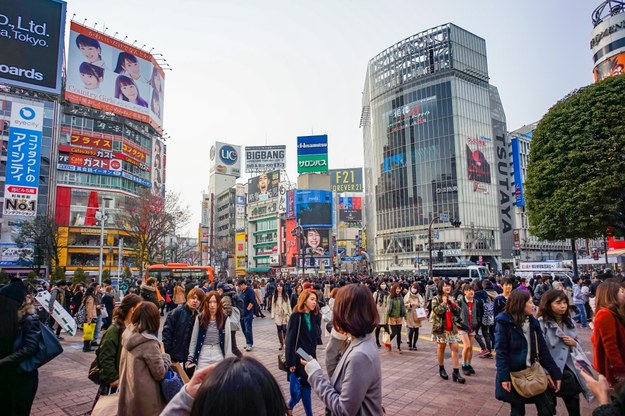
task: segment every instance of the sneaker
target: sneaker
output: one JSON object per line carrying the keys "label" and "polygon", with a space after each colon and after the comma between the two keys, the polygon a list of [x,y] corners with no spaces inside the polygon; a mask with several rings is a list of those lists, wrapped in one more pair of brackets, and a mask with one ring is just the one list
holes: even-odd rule
{"label": "sneaker", "polygon": [[462,373],[467,376],[470,376],[471,374],[470,368],[469,366],[465,366],[463,365],[461,369]]}
{"label": "sneaker", "polygon": [[478,355],[478,357],[482,358],[486,358],[490,353],[491,352],[487,349],[482,349]]}
{"label": "sneaker", "polygon": [[248,352],[252,350],[252,346],[247,345],[244,349],[246,350],[244,351],[248,351]]}
{"label": "sneaker", "polygon": [[476,374],[475,371],[471,365],[469,364],[467,367],[470,373],[470,375],[472,375]]}

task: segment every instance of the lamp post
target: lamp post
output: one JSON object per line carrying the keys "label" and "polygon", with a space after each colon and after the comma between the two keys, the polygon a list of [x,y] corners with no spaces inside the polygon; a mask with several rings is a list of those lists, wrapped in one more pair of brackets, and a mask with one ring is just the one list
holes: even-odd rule
{"label": "lamp post", "polygon": [[441,214],[433,217],[429,223],[428,232],[428,246],[429,256],[428,273],[429,279],[433,279],[433,268],[432,245],[432,227],[434,222],[438,219],[445,222],[449,221],[453,227],[457,228],[461,226],[461,222],[454,218],[450,219],[447,214]]}
{"label": "lamp post", "polygon": [[105,222],[107,218],[106,211],[106,205],[107,201],[111,201],[113,199],[110,197],[103,197],[103,201],[102,206],[103,204],[101,211],[96,212],[96,219],[100,221],[100,241],[99,264],[99,269],[98,282],[100,286],[102,285],[103,263],[104,239],[104,230]]}

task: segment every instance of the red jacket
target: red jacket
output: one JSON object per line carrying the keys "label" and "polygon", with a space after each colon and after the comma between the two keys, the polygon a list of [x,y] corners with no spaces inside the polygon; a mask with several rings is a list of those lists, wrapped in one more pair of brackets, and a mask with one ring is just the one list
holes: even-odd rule
{"label": "red jacket", "polygon": [[594,368],[599,372],[604,375],[613,387],[616,383],[616,377],[625,378],[625,326],[621,323],[613,312],[606,308],[601,308],[596,314],[594,320],[594,329],[592,337],[594,364]]}

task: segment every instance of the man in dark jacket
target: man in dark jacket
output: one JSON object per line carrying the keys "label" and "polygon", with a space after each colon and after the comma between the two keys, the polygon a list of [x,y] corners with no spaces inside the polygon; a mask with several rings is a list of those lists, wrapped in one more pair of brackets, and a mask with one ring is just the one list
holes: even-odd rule
{"label": "man in dark jacket", "polygon": [[147,283],[140,286],[140,295],[144,301],[148,301],[154,303],[160,309],[160,304],[158,299],[158,295],[156,294],[157,288],[157,280],[154,278],[150,278],[145,282]]}
{"label": "man in dark jacket", "polygon": [[198,312],[198,308],[206,296],[202,289],[194,288],[188,293],[186,303],[179,306],[170,313],[168,315],[165,321],[162,332],[162,339],[165,351],[170,355],[172,362],[176,362],[185,363],[189,354],[189,346],[193,328]]}
{"label": "man in dark jacket", "polygon": [[57,302],[63,307],[65,307],[65,301],[66,291],[68,284],[65,280],[61,280],[56,283],[56,287],[54,287],[50,293],[50,297],[48,307],[48,313],[50,314],[48,324],[51,329],[53,329],[55,324],[57,325],[56,332],[56,336],[58,340],[64,340],[60,335],[62,329],[61,325],[55,322],[55,321],[52,316],[54,308],[54,304]]}
{"label": "man in dark jacket", "polygon": [[243,330],[246,340],[246,346],[243,348],[247,351],[251,351],[253,347],[253,334],[252,323],[254,315],[254,308],[256,304],[256,297],[253,289],[250,287],[245,279],[239,279],[238,284],[240,291],[240,295],[243,299],[244,309],[242,318]]}

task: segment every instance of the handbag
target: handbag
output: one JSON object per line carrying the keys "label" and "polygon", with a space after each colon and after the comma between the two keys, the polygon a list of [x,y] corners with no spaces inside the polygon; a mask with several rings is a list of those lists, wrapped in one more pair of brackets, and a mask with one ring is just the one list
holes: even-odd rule
{"label": "handbag", "polygon": [[78,311],[75,316],[74,319],[76,323],[77,327],[79,327],[84,323],[86,322],[86,309],[85,304],[82,304],[78,310]]}
{"label": "handbag", "polygon": [[295,373],[290,373],[289,378],[289,389],[291,397],[292,402],[298,402],[301,398],[301,390],[300,377],[296,377]]}
{"label": "handbag", "polygon": [[91,416],[117,416],[118,412],[119,397],[120,395],[118,392],[113,394],[105,395],[100,396],[97,401],[91,413]]}
{"label": "handbag", "polygon": [[[63,349],[55,334],[45,325],[40,325],[40,335],[38,343],[38,351],[27,359],[23,361],[19,364],[20,369],[26,372],[32,372],[62,353]],[[23,346],[23,334],[17,338],[14,346],[16,350]]]}
{"label": "handbag", "polygon": [[96,324],[94,323],[84,323],[83,326],[83,335],[82,340],[85,341],[92,341],[94,340],[94,336]]}
{"label": "handbag", "polygon": [[96,357],[92,362],[89,368],[88,375],[88,379],[92,381],[94,383],[98,385],[100,384],[100,369],[97,360],[97,355]]}
{"label": "handbag", "polygon": [[427,313],[424,307],[419,307],[415,309],[416,317],[418,321],[422,321],[427,319]]}
{"label": "handbag", "polygon": [[536,351],[534,362],[530,367],[520,371],[510,372],[511,381],[516,391],[521,397],[530,398],[544,393],[548,387],[548,381],[545,371],[539,362],[539,354],[537,336],[538,335],[534,334],[535,339]]}
{"label": "handbag", "polygon": [[[286,356],[286,352],[284,350],[282,353],[278,355],[278,369],[286,372],[289,373],[290,370],[287,364]],[[298,326],[298,330],[296,339],[295,348],[297,348],[301,326],[301,314],[300,317]],[[286,344],[285,342],[285,348],[283,349],[286,349]]]}
{"label": "handbag", "polygon": [[160,381],[160,387],[161,393],[165,401],[167,402],[171,401],[176,394],[183,388],[184,384],[178,373],[171,368],[169,368],[163,380]]}
{"label": "handbag", "polygon": [[391,337],[389,332],[384,328],[380,329],[383,331],[382,338],[382,344],[387,348],[391,348]]}

